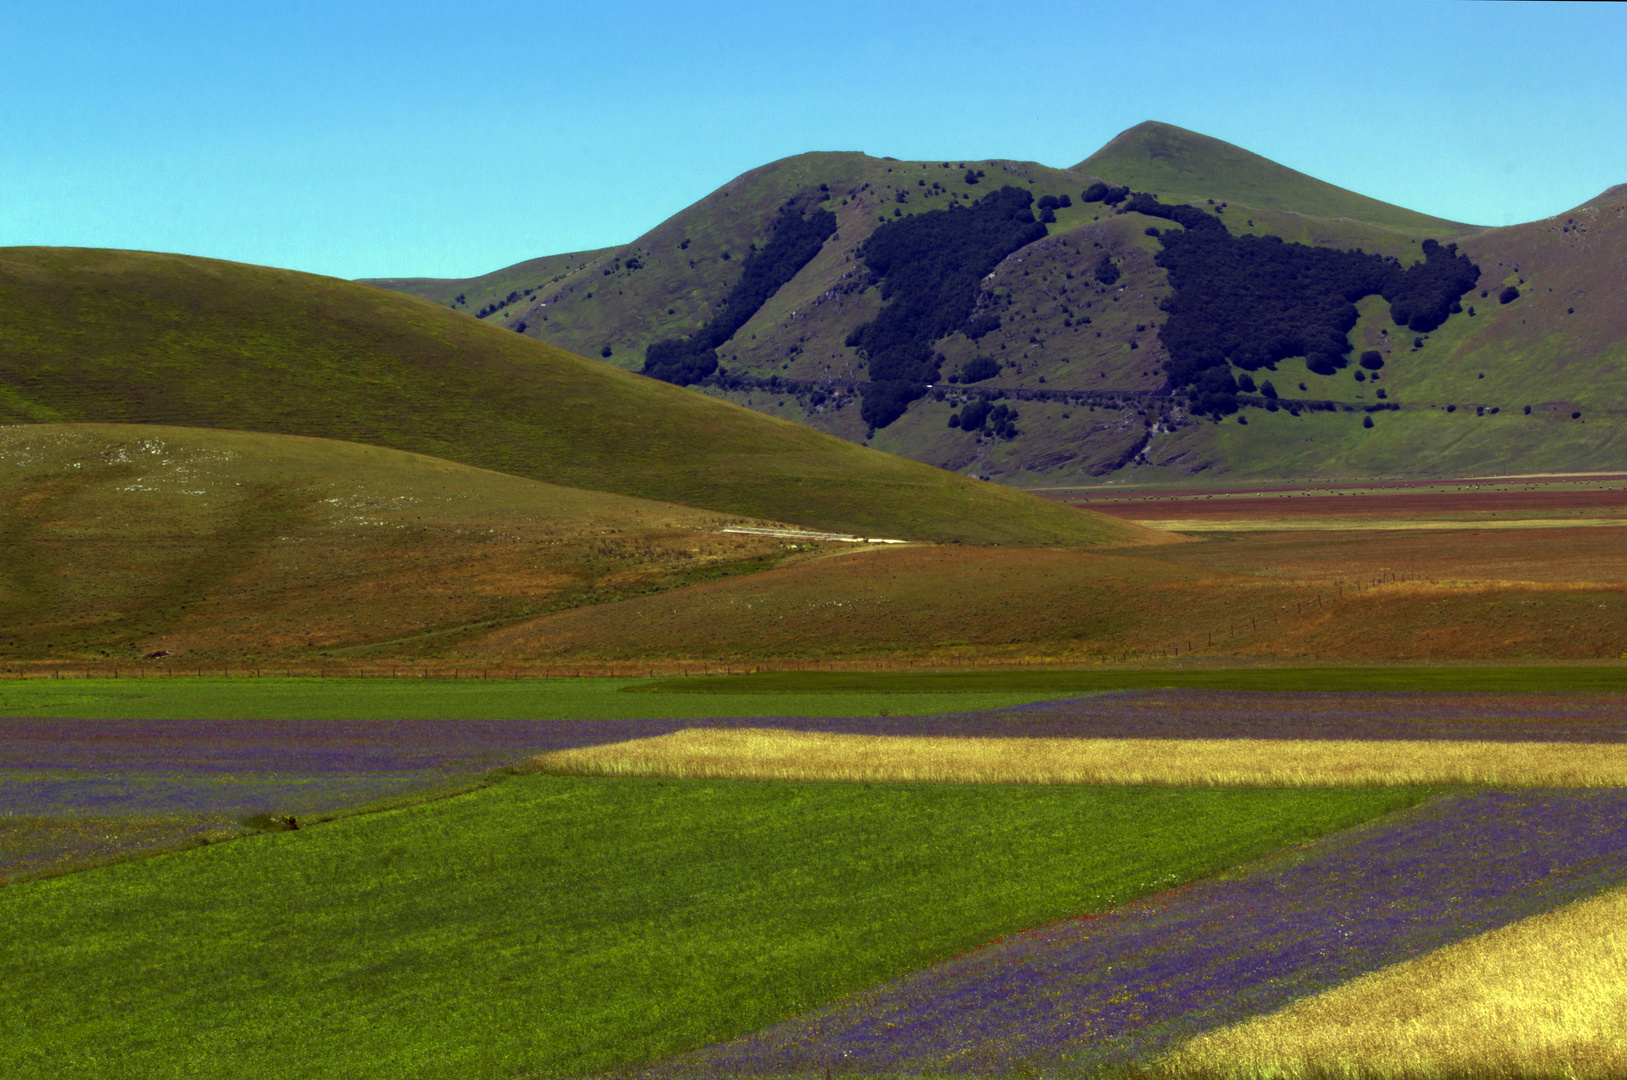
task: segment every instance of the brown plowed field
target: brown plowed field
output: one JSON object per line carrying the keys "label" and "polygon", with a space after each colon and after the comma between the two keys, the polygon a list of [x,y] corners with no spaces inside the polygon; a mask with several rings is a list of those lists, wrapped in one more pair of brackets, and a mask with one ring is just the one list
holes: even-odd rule
{"label": "brown plowed field", "polygon": [[1568,477],[1511,481],[1469,481],[1447,485],[1436,482],[1401,482],[1381,485],[1288,487],[1267,489],[1229,490],[1173,495],[1168,492],[1039,493],[1069,504],[1128,520],[1163,520],[1321,518],[1335,516],[1442,519],[1465,515],[1482,515],[1546,517],[1572,514],[1601,515],[1627,514],[1627,483],[1619,478],[1585,481]]}

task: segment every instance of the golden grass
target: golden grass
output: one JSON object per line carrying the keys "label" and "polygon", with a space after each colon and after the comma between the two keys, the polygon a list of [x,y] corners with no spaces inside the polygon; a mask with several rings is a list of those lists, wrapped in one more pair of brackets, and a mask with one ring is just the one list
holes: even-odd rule
{"label": "golden grass", "polygon": [[1559,1076],[1580,1078],[1627,1077],[1627,890],[1620,890],[1505,927],[1363,977],[1270,1014],[1193,1040],[1161,1063],[1166,1074],[1183,1077],[1380,1078]]}
{"label": "golden grass", "polygon": [[1627,745],[1422,741],[1344,741],[1221,739],[1103,739],[910,737],[800,732],[772,729],[687,729],[664,736],[548,753],[531,759],[541,771],[578,775],[818,781],[1275,786],[1407,785],[1451,783],[1547,786],[1619,786],[1627,783]]}

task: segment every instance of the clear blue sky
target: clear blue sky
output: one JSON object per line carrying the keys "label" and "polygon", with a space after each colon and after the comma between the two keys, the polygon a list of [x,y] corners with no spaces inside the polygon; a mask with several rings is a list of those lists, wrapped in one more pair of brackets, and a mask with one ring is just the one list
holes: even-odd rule
{"label": "clear blue sky", "polygon": [[345,276],[471,276],[532,256],[624,243],[744,170],[803,150],[838,149],[921,159],[1006,157],[1069,166],[1133,123],[1155,118],[1222,138],[1329,181],[1435,215],[1492,225],[1531,220],[1564,210],[1627,178],[1627,11],[1620,5],[1484,3],[1189,3],[771,2],[307,2],[303,0],[46,4],[0,2],[0,244],[84,245],[178,251]]}

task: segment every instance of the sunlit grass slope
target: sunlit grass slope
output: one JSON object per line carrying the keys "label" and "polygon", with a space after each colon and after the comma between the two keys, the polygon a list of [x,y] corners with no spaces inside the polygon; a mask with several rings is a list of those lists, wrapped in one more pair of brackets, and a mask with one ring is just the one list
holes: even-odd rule
{"label": "sunlit grass slope", "polygon": [[0,421],[101,421],[158,423],[319,436],[408,450],[534,479],[841,531],[914,539],[1034,544],[1083,544],[1134,535],[1133,529],[878,452],[580,357],[404,294],[302,273],[183,256],[93,249],[14,248],[0,251]]}
{"label": "sunlit grass slope", "polygon": [[35,424],[0,427],[0,654],[9,659],[118,658],[160,649],[191,658],[307,656],[360,648],[400,655],[432,653],[458,638],[543,612],[771,566],[793,551],[783,539],[721,532],[754,519],[554,485],[381,447],[295,436],[139,425]]}
{"label": "sunlit grass slope", "polygon": [[1618,891],[1525,920],[1374,973],[1252,1021],[1201,1036],[1161,1063],[1155,1075],[1226,1080],[1268,1076],[1291,1080],[1358,1077],[1570,1077],[1587,1080],[1627,1075],[1627,1043],[1622,1040],[1621,1020],[1627,1006],[1627,891]]}
{"label": "sunlit grass slope", "polygon": [[467,278],[394,278],[360,279],[362,283],[407,293],[473,314],[491,305],[501,304],[513,292],[528,294],[537,288],[562,281],[617,249],[609,248],[547,256],[528,260],[481,275]]}
{"label": "sunlit grass slope", "polygon": [[1020,930],[1121,903],[1421,801],[1426,789],[1182,789],[610,781],[526,775],[433,803],[0,889],[0,1073],[9,1078],[180,1076],[257,1078],[583,1076],[734,1037]]}
{"label": "sunlit grass slope", "polygon": [[1443,240],[1474,228],[1389,204],[1321,181],[1227,142],[1161,122],[1147,121],[1123,132],[1091,156],[1074,166],[1072,170],[1157,195],[1166,202],[1234,201],[1263,210],[1285,210],[1316,218],[1348,218],[1401,231],[1424,231]]}
{"label": "sunlit grass slope", "polygon": [[515,624],[465,644],[470,657],[562,661],[569,658],[682,659],[687,662],[860,661],[907,657],[940,665],[1039,659],[1057,663],[1250,657],[1283,660],[1438,660],[1615,659],[1627,652],[1622,619],[1627,609],[1627,588],[1618,581],[1397,581],[1308,579],[1183,566],[1179,555],[1193,544],[1101,553],[940,547],[868,551],[788,564],[748,578],[710,582]]}

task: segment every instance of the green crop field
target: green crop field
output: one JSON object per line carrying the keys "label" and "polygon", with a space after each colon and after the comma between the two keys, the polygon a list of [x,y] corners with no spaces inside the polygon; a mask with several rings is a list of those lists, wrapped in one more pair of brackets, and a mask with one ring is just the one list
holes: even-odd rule
{"label": "green crop field", "polygon": [[993,670],[954,672],[813,672],[779,671],[736,676],[628,682],[621,690],[632,693],[722,695],[838,693],[899,694],[1024,692],[1039,695],[1069,695],[1119,690],[1170,689],[1335,693],[1394,692],[1627,693],[1627,667],[1615,664],[1595,667],[1562,666],[1305,667],[1229,669],[1060,671],[1036,670]]}
{"label": "green crop field", "polygon": [[[538,719],[670,719],[711,717],[925,715],[1004,707],[1079,691],[1066,685],[1045,686],[992,680],[970,687],[952,679],[911,689],[886,681],[810,685],[804,690],[777,690],[768,698],[749,679],[740,691],[698,696],[693,688],[711,683],[731,685],[727,677],[677,681],[620,678],[464,679],[315,678],[311,677],[207,678],[121,678],[0,680],[0,716],[157,719]],[[628,688],[646,690],[633,696],[619,692]]]}
{"label": "green crop field", "polygon": [[441,801],[0,888],[0,1073],[16,1078],[230,1077],[234,1078],[572,1076],[630,1064],[735,1036],[1004,935],[1167,888],[1424,800],[1429,789],[1349,790],[1013,787],[594,780],[526,775]]}

